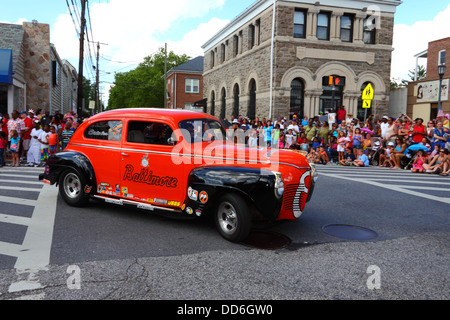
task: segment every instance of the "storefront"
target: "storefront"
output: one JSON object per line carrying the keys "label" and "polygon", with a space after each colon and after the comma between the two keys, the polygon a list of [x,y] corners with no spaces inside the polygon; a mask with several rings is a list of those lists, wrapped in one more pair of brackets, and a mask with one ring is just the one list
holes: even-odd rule
{"label": "storefront", "polygon": [[12,85],[13,81],[12,75],[13,71],[12,64],[12,49],[0,49],[0,113],[3,114],[8,112],[8,92],[11,90],[9,89]]}

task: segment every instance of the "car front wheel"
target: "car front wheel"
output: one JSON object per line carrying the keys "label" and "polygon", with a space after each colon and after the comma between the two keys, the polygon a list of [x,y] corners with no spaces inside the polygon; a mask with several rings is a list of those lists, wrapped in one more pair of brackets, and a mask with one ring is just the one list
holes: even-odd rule
{"label": "car front wheel", "polygon": [[61,174],[59,180],[59,190],[61,195],[65,202],[72,206],[83,206],[88,202],[89,198],[85,196],[85,191],[84,191],[86,184],[84,178],[78,173],[72,169],[68,169]]}
{"label": "car front wheel", "polygon": [[215,222],[219,232],[224,238],[232,242],[241,242],[247,237],[250,232],[251,226],[251,217],[249,209],[245,201],[239,195],[233,194],[227,194],[221,198],[218,202],[217,210],[215,216]]}

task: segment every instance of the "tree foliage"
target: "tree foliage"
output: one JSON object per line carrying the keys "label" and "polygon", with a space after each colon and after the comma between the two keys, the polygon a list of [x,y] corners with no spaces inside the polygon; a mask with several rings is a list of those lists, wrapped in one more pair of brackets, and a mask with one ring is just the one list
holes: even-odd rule
{"label": "tree foliage", "polygon": [[[108,109],[140,107],[164,107],[164,96],[165,52],[165,48],[160,48],[158,52],[151,56],[146,57],[143,62],[139,64],[137,68],[128,72],[116,73],[114,82],[110,92],[108,103]],[[190,57],[186,55],[177,55],[171,51],[167,55],[167,71],[176,66],[188,61]]]}
{"label": "tree foliage", "polygon": [[[409,70],[409,74],[408,75],[410,79],[408,80],[404,80],[406,79],[399,80],[391,79],[390,86],[391,89],[403,88],[408,86],[409,81],[414,81],[415,75],[415,69],[411,69],[413,70]],[[426,77],[426,69],[424,66],[420,65],[419,64],[418,69],[417,80],[424,80]]]}

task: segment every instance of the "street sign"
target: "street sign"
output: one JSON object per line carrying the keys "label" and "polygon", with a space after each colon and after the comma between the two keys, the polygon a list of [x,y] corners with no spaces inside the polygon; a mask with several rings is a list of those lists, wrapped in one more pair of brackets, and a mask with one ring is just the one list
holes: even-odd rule
{"label": "street sign", "polygon": [[362,108],[367,109],[371,108],[371,104],[372,100],[363,100],[363,103]]}
{"label": "street sign", "polygon": [[370,83],[364,88],[362,95],[362,99],[365,100],[372,100],[374,97],[374,90]]}

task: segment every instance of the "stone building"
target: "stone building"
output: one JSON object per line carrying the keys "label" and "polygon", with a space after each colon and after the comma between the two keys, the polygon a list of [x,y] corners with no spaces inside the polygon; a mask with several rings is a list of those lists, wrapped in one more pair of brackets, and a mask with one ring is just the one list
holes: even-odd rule
{"label": "stone building", "polygon": [[[76,106],[77,72],[67,61],[61,60],[54,46],[50,42],[50,29],[48,24],[42,24],[35,21],[31,22],[25,22],[21,25],[0,23],[0,49],[3,53],[0,57],[0,65],[7,66],[1,69],[5,76],[0,75],[0,113],[10,113],[14,110],[27,110],[31,108],[35,110],[39,109],[48,110],[52,113],[57,110],[63,112],[71,110]],[[11,59],[4,59],[9,55]]]}
{"label": "stone building", "polygon": [[[370,113],[382,116],[388,112],[394,14],[401,1],[391,0],[257,0],[202,46],[204,53],[204,95],[207,99],[207,111],[221,119],[240,115],[250,117],[268,118],[312,116],[331,111],[343,104],[348,112],[361,118],[365,115],[362,106],[362,91],[370,82],[375,92]],[[344,85],[328,85],[329,76],[338,77]]]}

